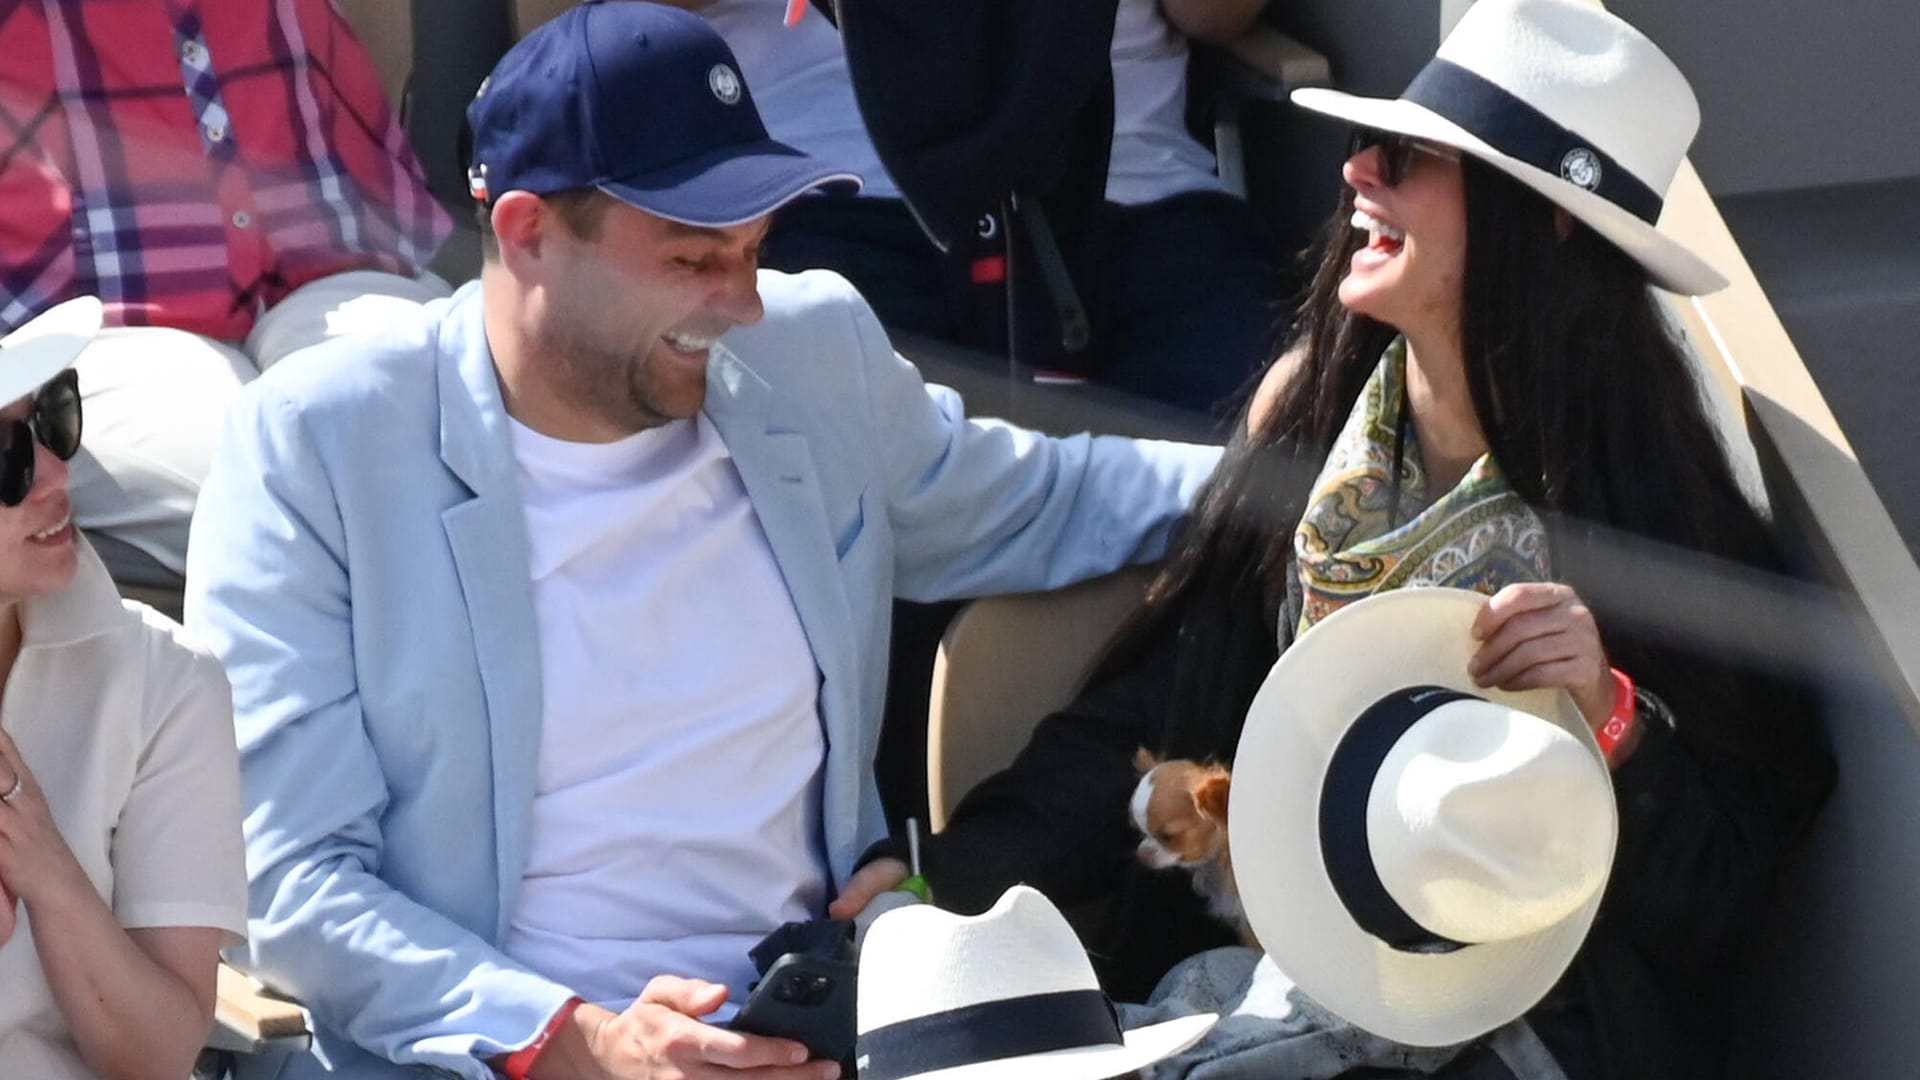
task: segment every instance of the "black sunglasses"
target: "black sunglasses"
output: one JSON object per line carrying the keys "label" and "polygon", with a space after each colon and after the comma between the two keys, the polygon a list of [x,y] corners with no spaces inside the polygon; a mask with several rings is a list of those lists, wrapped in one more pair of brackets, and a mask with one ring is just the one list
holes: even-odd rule
{"label": "black sunglasses", "polygon": [[76,372],[69,368],[45,383],[33,397],[31,410],[27,419],[0,422],[0,506],[16,507],[26,499],[33,487],[36,440],[61,460],[70,460],[79,449],[82,430],[82,407]]}
{"label": "black sunglasses", "polygon": [[1414,153],[1423,153],[1449,161],[1457,161],[1459,157],[1457,151],[1406,135],[1364,127],[1354,129],[1350,138],[1348,153],[1349,158],[1377,146],[1382,151],[1381,180],[1386,187],[1396,187],[1407,177]]}

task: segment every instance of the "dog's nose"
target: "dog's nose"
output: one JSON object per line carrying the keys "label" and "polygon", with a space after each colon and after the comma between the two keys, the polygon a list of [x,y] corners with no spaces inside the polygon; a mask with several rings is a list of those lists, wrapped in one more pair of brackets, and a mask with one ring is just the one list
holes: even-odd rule
{"label": "dog's nose", "polygon": [[1165,869],[1178,864],[1178,857],[1151,838],[1141,840],[1137,848],[1137,856],[1142,863],[1152,869]]}

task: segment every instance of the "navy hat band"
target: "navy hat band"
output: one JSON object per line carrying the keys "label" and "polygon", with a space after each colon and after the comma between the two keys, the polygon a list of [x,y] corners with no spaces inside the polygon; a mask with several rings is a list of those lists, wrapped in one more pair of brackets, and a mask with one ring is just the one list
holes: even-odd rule
{"label": "navy hat band", "polygon": [[1367,829],[1367,810],[1375,780],[1388,754],[1413,725],[1442,705],[1461,700],[1481,700],[1471,695],[1435,686],[1415,686],[1390,693],[1363,712],[1348,729],[1329,760],[1322,789],[1319,813],[1320,845],[1330,884],[1359,927],[1398,951],[1425,954],[1454,952],[1467,945],[1434,933],[1418,923],[1388,892],[1373,861]]}
{"label": "navy hat band", "polygon": [[959,1066],[1077,1048],[1126,1045],[1109,997],[1097,990],[1078,990],[1023,996],[987,1002],[897,1022],[860,1035],[856,1046],[862,1080],[894,1080]]}
{"label": "navy hat band", "polygon": [[1429,62],[1409,86],[1401,98],[1424,107],[1463,128],[1502,153],[1593,192],[1651,225],[1660,217],[1664,198],[1617,162],[1574,131],[1565,128],[1523,100],[1494,83],[1454,63],[1437,58]]}

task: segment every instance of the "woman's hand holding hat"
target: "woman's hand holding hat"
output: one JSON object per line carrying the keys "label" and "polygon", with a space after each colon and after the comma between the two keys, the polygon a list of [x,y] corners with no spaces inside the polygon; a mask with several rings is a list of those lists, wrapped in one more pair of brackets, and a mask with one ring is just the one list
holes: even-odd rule
{"label": "woman's hand holding hat", "polygon": [[1477,684],[1506,690],[1565,689],[1572,697],[1590,726],[1598,732],[1615,707],[1616,683],[1592,613],[1572,587],[1556,582],[1514,584],[1503,588],[1485,603],[1471,629],[1480,644],[1468,667]]}

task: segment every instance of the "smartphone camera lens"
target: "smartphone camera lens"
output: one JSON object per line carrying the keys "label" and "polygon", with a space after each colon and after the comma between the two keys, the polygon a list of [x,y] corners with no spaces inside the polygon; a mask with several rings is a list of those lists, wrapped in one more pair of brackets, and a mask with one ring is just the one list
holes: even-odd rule
{"label": "smartphone camera lens", "polygon": [[782,1002],[802,1006],[815,1006],[827,999],[832,987],[832,978],[826,975],[807,973],[791,973],[783,979],[775,989],[774,997]]}

